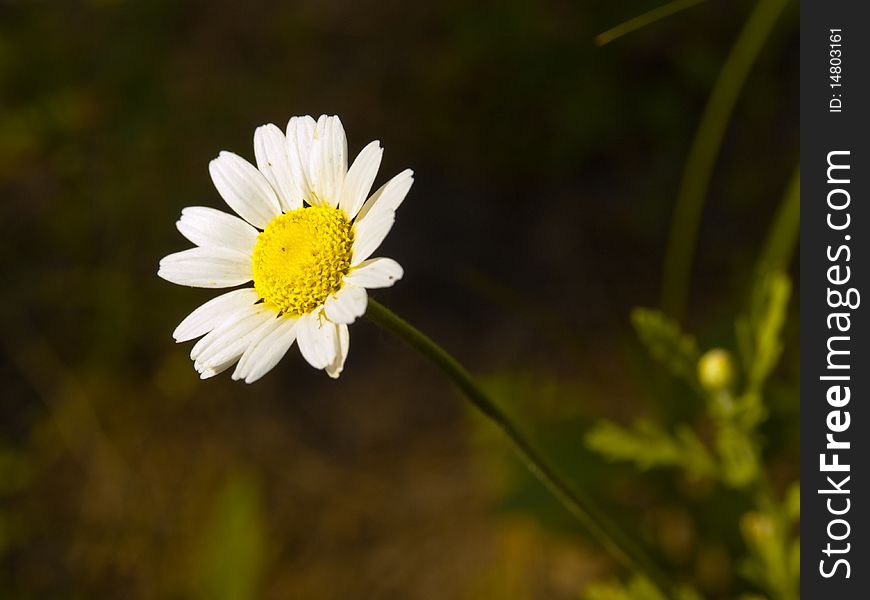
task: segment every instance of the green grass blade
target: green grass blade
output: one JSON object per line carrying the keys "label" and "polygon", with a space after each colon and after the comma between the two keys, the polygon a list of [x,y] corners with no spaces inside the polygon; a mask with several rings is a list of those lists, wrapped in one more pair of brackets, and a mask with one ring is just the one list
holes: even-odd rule
{"label": "green grass blade", "polygon": [[698,226],[714,165],[719,153],[727,126],[748,75],[759,54],[788,0],[759,0],[741,32],[723,66],[706,106],[687,159],[678,195],[665,257],[662,296],[662,306],[665,312],[680,319],[685,309],[689,278],[697,238]]}
{"label": "green grass blade", "polygon": [[608,30],[597,35],[594,39],[595,45],[602,46],[615,40],[627,34],[651,24],[661,19],[698,4],[706,0],[673,0],[673,1],[622,23]]}

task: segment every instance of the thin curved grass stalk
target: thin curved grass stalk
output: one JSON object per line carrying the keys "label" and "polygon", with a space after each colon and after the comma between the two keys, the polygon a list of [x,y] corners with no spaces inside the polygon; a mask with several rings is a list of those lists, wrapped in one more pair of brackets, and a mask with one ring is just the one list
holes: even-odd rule
{"label": "thin curved grass stalk", "polygon": [[759,271],[787,271],[796,247],[800,226],[800,169],[798,164],[795,170],[775,215],[772,225],[768,233],[759,265]]}
{"label": "thin curved grass stalk", "polygon": [[633,540],[595,505],[589,498],[567,484],[548,464],[463,366],[444,349],[412,325],[370,297],[365,317],[371,321],[404,341],[433,363],[446,374],[476,408],[503,432],[529,470],[580,523],[594,537],[623,565],[643,574],[651,581],[669,598],[674,592],[674,586],[641,546]]}
{"label": "thin curved grass stalk", "polygon": [[666,17],[701,3],[706,0],[673,0],[673,1],[628,20],[608,30],[597,35],[594,39],[595,45],[602,46],[611,42],[627,34],[642,28]]}
{"label": "thin curved grass stalk", "polygon": [[677,199],[665,258],[662,293],[662,308],[669,315],[680,318],[685,308],[689,277],[697,238],[698,226],[714,165],[719,153],[726,129],[735,105],[750,71],[788,0],[759,0],[745,24],[721,70],[704,111],[685,166]]}

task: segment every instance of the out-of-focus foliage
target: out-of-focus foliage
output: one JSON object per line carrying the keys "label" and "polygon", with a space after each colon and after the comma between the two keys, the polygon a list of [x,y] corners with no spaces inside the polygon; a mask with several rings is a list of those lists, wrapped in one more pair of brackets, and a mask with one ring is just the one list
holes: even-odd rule
{"label": "out-of-focus foliage", "polygon": [[[755,287],[748,314],[739,318],[737,324],[737,337],[747,381],[746,386],[749,392],[755,393],[763,384],[778,360],[782,350],[780,335],[786,316],[786,310],[791,291],[791,285],[788,279],[780,274],[775,274],[761,280],[760,285]],[[751,403],[755,399],[746,399]]]}
{"label": "out-of-focus foliage", "polygon": [[666,597],[651,583],[646,579],[639,576],[634,576],[625,585],[617,582],[609,583],[597,583],[590,585],[586,592],[585,596],[586,600],[666,600]]}
{"label": "out-of-focus foliage", "polygon": [[691,428],[684,426],[678,427],[672,434],[654,422],[641,420],[634,423],[631,427],[625,428],[611,422],[601,422],[587,435],[586,440],[589,447],[609,458],[634,462],[642,470],[664,466],[681,467],[693,476],[710,476],[716,472],[716,467],[708,451]]}
{"label": "out-of-focus foliage", "polygon": [[697,385],[696,375],[699,356],[694,339],[680,331],[679,325],[660,312],[652,310],[639,308],[632,312],[632,322],[641,340],[647,347],[654,358],[659,361],[673,373],[686,381],[691,385]]}
{"label": "out-of-focus foliage", "polygon": [[[597,583],[590,585],[585,594],[585,600],[669,600],[666,596],[644,577],[634,575],[625,585],[619,582]],[[677,596],[672,600],[700,600],[699,596],[692,590],[679,590]]]}
{"label": "out-of-focus foliage", "polygon": [[[732,318],[731,350],[724,349],[725,340],[717,334],[713,348],[700,353],[688,333],[654,309],[634,310],[637,336],[653,364],[667,366],[666,378],[680,384],[651,387],[653,407],[656,393],[687,395],[681,403],[694,405],[697,410],[683,410],[675,417],[666,412],[637,418],[642,409],[632,409],[617,419],[597,419],[592,415],[616,409],[611,396],[601,399],[589,385],[561,375],[547,378],[518,371],[489,377],[489,389],[516,421],[521,422],[540,448],[575,485],[597,491],[600,503],[630,533],[644,542],[680,583],[686,598],[738,598],[742,600],[791,600],[797,598],[799,578],[799,487],[793,446],[782,448],[770,433],[796,430],[797,419],[770,399],[781,392],[783,375],[791,371],[776,361],[787,354],[795,361],[794,348],[785,342],[797,338],[788,325],[795,323],[789,278],[779,271],[757,276],[744,311]],[[560,538],[576,530],[571,520],[505,452],[496,433],[482,423],[478,442],[490,450],[500,468],[496,484],[505,490],[504,510],[522,510],[534,513]],[[623,581],[611,578],[589,586],[581,597],[638,600],[665,597],[641,574],[631,574]],[[763,368],[748,372],[741,366],[757,364],[747,352],[772,358]],[[591,450],[605,458],[610,466],[605,468],[586,453]],[[647,382],[663,378],[659,368],[647,373]],[[741,335],[752,343],[736,345]],[[686,356],[696,357],[691,370]],[[663,356],[681,358],[662,361]]]}
{"label": "out-of-focus foliage", "polygon": [[[786,600],[797,598],[799,581],[799,540],[793,531],[800,512],[798,485],[795,481],[779,499],[772,491],[763,458],[763,444],[758,429],[768,414],[763,397],[764,386],[782,352],[782,329],[786,319],[791,286],[788,278],[781,273],[771,273],[760,277],[753,291],[747,314],[736,318],[736,330],[744,369],[740,386],[734,383],[728,353],[720,349],[712,350],[699,359],[698,368],[702,385],[695,387],[705,407],[707,446],[699,439],[689,424],[679,424],[672,435],[656,423],[640,422],[628,429],[609,421],[598,422],[586,436],[586,445],[611,459],[631,461],[643,469],[654,467],[677,467],[693,477],[705,477],[718,480],[726,487],[736,488],[746,495],[751,507],[740,518],[739,526],[745,541],[743,556],[736,559],[740,574],[772,598]],[[663,352],[661,348],[690,347],[689,338],[655,311],[635,311],[634,321],[640,337],[652,354],[666,365],[674,377],[686,379],[687,373],[687,350]],[[626,598],[642,600],[651,596],[634,580],[625,588],[614,588]],[[662,360],[662,356],[680,355],[682,359]],[[591,599],[605,598],[595,588]]]}

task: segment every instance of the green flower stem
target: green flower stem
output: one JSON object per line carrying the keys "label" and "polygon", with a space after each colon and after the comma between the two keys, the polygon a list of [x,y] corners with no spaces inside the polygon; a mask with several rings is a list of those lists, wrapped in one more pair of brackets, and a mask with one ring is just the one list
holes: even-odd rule
{"label": "green flower stem", "polygon": [[672,597],[674,589],[668,579],[641,547],[624,532],[589,499],[570,487],[545,461],[463,366],[440,346],[409,323],[373,299],[369,298],[366,317],[384,329],[396,335],[439,367],[460,389],[472,404],[501,429],[531,472],[582,525],[619,561],[626,567],[642,573],[668,597]]}

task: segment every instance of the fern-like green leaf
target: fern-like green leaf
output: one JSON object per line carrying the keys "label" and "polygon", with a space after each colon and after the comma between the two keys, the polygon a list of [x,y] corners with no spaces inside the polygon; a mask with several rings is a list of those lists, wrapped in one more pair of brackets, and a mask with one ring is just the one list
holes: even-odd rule
{"label": "fern-like green leaf", "polygon": [[639,338],[653,357],[669,369],[671,373],[680,377],[693,386],[697,387],[696,369],[699,358],[699,353],[694,338],[682,332],[678,324],[658,311],[642,308],[636,308],[631,315],[632,322]]}
{"label": "fern-like green leaf", "polygon": [[737,319],[737,335],[750,389],[759,389],[763,384],[778,362],[782,349],[781,332],[786,319],[788,304],[791,293],[791,282],[787,276],[779,272],[774,272],[760,279],[754,290],[749,313]]}
{"label": "fern-like green leaf", "polygon": [[745,487],[754,481],[760,474],[756,446],[748,434],[740,428],[728,423],[721,423],[716,434],[716,446],[720,462],[722,479],[727,485],[737,488]]}
{"label": "fern-like green leaf", "polygon": [[679,467],[696,477],[716,475],[716,465],[706,448],[689,427],[679,427],[673,435],[655,423],[641,420],[628,429],[608,421],[601,421],[588,432],[585,439],[590,448],[611,459],[629,461],[644,470],[657,467]]}

